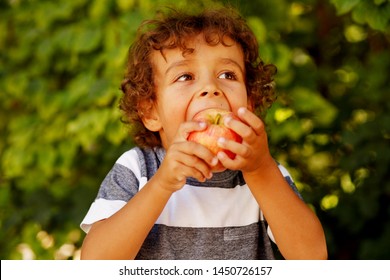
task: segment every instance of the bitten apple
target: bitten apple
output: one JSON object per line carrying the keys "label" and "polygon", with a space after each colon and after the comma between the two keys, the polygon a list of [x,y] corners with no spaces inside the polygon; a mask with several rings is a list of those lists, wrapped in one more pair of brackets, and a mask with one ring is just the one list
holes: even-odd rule
{"label": "bitten apple", "polygon": [[[238,134],[224,125],[225,118],[229,117],[237,119],[233,113],[229,111],[221,109],[215,108],[209,108],[211,109],[206,109],[199,112],[193,117],[194,121],[204,122],[208,124],[207,128],[202,131],[194,131],[189,134],[188,140],[199,143],[207,148],[215,155],[220,151],[224,151],[229,158],[234,159],[236,155],[229,150],[224,149],[218,146],[218,139],[221,137],[241,143],[242,139]],[[212,168],[211,172],[220,172],[226,169],[219,161],[218,164]]]}

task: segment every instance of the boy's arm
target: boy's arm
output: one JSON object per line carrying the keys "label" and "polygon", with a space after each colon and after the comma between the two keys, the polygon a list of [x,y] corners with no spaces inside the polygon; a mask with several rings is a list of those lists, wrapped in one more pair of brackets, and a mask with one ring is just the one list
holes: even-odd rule
{"label": "boy's arm", "polygon": [[153,226],[171,196],[172,192],[163,188],[159,185],[158,178],[155,176],[120,210],[109,218],[93,224],[84,241],[81,253],[81,259],[134,259],[142,245],[147,235]]}
{"label": "boy's arm", "polygon": [[207,126],[194,122],[188,122],[181,125],[179,129],[178,134],[174,141],[170,146],[160,167],[155,174],[141,190],[129,200],[127,204],[112,216],[104,220],[97,222],[92,226],[83,243],[81,255],[81,259],[134,259],[151,229],[166,205],[169,199],[174,192],[179,190],[184,186],[187,177],[191,177],[195,178],[199,181],[204,181],[212,176],[210,168],[217,164],[216,158],[209,150],[201,145],[194,142],[187,142],[186,139],[189,132],[196,130],[203,130]]}
{"label": "boy's arm", "polygon": [[218,154],[219,159],[225,167],[232,169],[238,169],[242,171],[245,179],[260,207],[271,229],[280,250],[284,257],[288,259],[323,259],[327,258],[327,251],[324,233],[321,225],[315,214],[295,193],[286,181],[269,151],[267,136],[262,120],[245,108],[240,108],[237,113],[242,122],[231,119],[224,124],[242,136],[243,140],[242,144],[238,144],[233,141],[220,141],[221,147],[226,148],[237,154],[234,160],[230,159],[223,153]]}
{"label": "boy's arm", "polygon": [[245,179],[260,207],[271,229],[276,242],[284,258],[289,259],[327,259],[327,251],[325,238],[322,226],[315,214],[294,192],[286,181],[273,159],[271,159],[268,164],[263,167],[261,172],[244,174]]}

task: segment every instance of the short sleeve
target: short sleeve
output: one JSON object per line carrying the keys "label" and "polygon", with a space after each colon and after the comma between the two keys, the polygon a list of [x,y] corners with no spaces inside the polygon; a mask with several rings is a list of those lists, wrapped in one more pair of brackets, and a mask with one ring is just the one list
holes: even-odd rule
{"label": "short sleeve", "polygon": [[145,180],[141,177],[140,166],[137,153],[133,150],[130,150],[120,157],[106,176],[101,185],[95,200],[91,205],[80,226],[83,231],[88,232],[93,223],[105,219],[109,217],[121,209],[138,191],[140,186]]}

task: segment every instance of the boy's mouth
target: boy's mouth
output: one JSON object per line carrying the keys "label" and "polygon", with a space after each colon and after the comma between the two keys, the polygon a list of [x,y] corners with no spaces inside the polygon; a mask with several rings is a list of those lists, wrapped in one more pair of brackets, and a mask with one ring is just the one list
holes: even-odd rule
{"label": "boy's mouth", "polygon": [[229,111],[230,113],[231,109],[229,108],[225,108],[218,106],[220,107],[210,107],[204,108],[200,110],[199,110],[192,115],[189,119],[191,120],[194,119],[195,116],[198,115],[205,113],[207,111],[212,113],[214,111],[218,111],[222,110],[225,111]]}

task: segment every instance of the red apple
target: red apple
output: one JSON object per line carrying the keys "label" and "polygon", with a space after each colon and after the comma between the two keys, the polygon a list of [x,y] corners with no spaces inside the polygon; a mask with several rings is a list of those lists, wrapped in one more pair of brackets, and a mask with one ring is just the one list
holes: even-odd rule
{"label": "red apple", "polygon": [[[208,125],[206,129],[202,131],[194,131],[189,134],[188,140],[199,143],[207,148],[215,155],[220,151],[224,151],[229,158],[234,159],[236,155],[229,150],[224,149],[219,147],[217,142],[220,137],[240,143],[242,142],[242,138],[235,132],[224,125],[225,118],[229,117],[237,119],[233,113],[229,111],[221,109],[215,108],[209,108],[211,109],[206,109],[197,113],[193,118],[194,121],[203,122],[207,123]],[[220,172],[226,169],[219,161],[218,164],[212,168],[212,172]]]}

